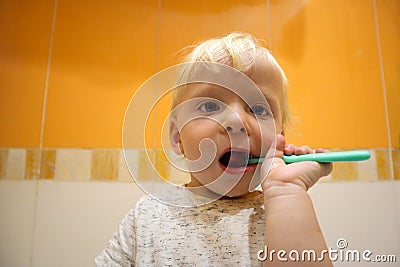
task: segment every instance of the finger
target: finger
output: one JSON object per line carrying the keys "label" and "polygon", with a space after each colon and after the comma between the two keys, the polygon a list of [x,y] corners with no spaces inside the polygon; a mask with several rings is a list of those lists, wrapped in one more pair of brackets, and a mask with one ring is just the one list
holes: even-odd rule
{"label": "finger", "polygon": [[317,153],[324,153],[328,151],[322,148],[318,148],[314,151]]}
{"label": "finger", "polygon": [[265,159],[261,167],[261,170],[260,175],[265,178],[267,177],[269,172],[273,170],[282,166],[286,166],[286,164],[281,157],[271,157]]}
{"label": "finger", "polygon": [[276,139],[276,144],[275,157],[282,157],[284,152],[285,146],[285,141],[286,143],[285,137],[281,134],[277,134]]}
{"label": "finger", "polygon": [[295,155],[310,154],[315,152],[308,146],[307,146],[303,145],[305,146],[296,147],[294,151],[294,152]]}
{"label": "finger", "polygon": [[286,155],[293,155],[296,148],[296,146],[292,144],[289,144],[285,146],[284,153]]}
{"label": "finger", "polygon": [[330,174],[333,168],[333,164],[331,163],[306,162],[299,162],[299,166],[303,167],[303,175],[300,176],[300,179],[303,180],[307,190],[313,186],[320,178],[326,176]]}
{"label": "finger", "polygon": [[[299,178],[301,182],[302,181],[301,185],[307,190],[315,184],[321,177],[326,176],[332,171],[333,165],[332,163],[305,162],[300,162],[296,163],[290,164],[285,169],[285,172],[281,172],[278,177],[274,177],[274,179],[278,179],[282,181],[292,182]],[[271,171],[275,171],[272,168]]]}
{"label": "finger", "polygon": [[276,141],[275,152],[273,156],[267,156],[264,161],[261,167],[261,176],[263,177],[267,177],[268,172],[272,169],[276,168],[282,165],[286,165],[284,161],[282,160],[283,152],[284,148],[285,150],[285,137],[281,134],[277,134],[276,137]]}

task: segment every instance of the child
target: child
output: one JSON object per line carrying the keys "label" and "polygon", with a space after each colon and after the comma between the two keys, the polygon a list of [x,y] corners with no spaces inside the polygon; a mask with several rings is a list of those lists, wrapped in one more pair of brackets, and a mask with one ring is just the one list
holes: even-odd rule
{"label": "child", "polygon": [[[222,87],[215,83],[192,83],[178,88],[174,95],[170,129],[171,146],[176,153],[181,154],[191,163],[202,157],[199,150],[202,140],[210,140],[215,144],[213,156],[205,168],[195,170],[191,167],[191,180],[185,187],[200,195],[219,195],[219,199],[201,206],[179,207],[162,203],[149,196],[141,198],[123,220],[118,230],[95,261],[98,266],[276,266],[287,264],[297,266],[294,250],[298,252],[313,250],[317,256],[314,260],[301,261],[301,266],[332,266],[327,254],[327,248],[322,234],[307,190],[317,182],[319,178],[330,173],[333,165],[313,162],[304,162],[287,165],[282,161],[282,155],[314,153],[308,146],[285,145],[284,128],[289,119],[286,90],[286,78],[284,72],[270,53],[251,34],[233,33],[222,38],[209,40],[197,46],[186,58],[185,63],[208,62],[230,67],[245,75],[255,84],[267,101],[252,97],[256,91],[247,94],[240,82],[231,83],[234,89]],[[261,164],[247,164],[247,158],[265,156],[266,160]],[[226,191],[225,182],[234,179],[235,183]],[[253,189],[261,183],[262,191]]]}

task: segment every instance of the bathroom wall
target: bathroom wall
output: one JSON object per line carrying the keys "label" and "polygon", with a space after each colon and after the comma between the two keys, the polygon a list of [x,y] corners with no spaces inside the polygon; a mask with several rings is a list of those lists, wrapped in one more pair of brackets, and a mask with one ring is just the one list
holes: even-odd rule
{"label": "bathroom wall", "polygon": [[106,1],[86,2],[43,0],[38,5],[36,1],[5,1],[1,4],[1,33],[4,37],[1,46],[2,59],[1,64],[2,99],[1,112],[4,116],[0,141],[1,147],[24,148],[121,148],[121,136],[124,113],[135,90],[153,74],[178,62],[181,49],[206,39],[236,31],[249,32],[264,40],[286,70],[290,83],[289,94],[291,106],[298,120],[288,131],[290,141],[331,148],[378,148],[399,147],[400,120],[398,102],[399,97],[398,68],[399,21],[397,17],[398,5],[397,0],[357,1],[288,1],[220,1],[216,4],[205,0],[195,4],[181,1],[120,1],[112,4]]}
{"label": "bathroom wall", "polygon": [[[135,139],[130,157],[135,163],[130,175],[124,161],[122,136],[125,111],[136,90],[153,74],[179,62],[183,48],[206,39],[237,31],[249,32],[264,40],[285,70],[289,79],[289,99],[295,119],[286,131],[289,142],[336,150],[368,149],[373,156],[366,162],[336,164],[333,173],[313,189],[312,194],[328,243],[333,245],[342,234],[354,248],[370,247],[381,253],[396,253],[400,261],[400,83],[399,76],[400,52],[400,2],[396,0],[327,0],[177,1],[173,0],[127,1],[3,0],[0,4],[0,115],[0,214],[0,266],[87,266],[104,245],[124,215],[142,193],[130,177],[145,177],[149,176],[143,140]],[[168,104],[167,99],[155,109],[147,124],[146,147],[160,148],[160,135]],[[164,154],[154,151],[156,167],[170,179],[176,178],[165,163]],[[149,91],[149,101],[154,101],[155,92]]]}

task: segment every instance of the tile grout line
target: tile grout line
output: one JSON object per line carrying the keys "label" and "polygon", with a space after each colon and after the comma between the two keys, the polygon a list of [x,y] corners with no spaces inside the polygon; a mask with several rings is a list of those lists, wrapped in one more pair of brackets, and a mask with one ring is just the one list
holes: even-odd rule
{"label": "tile grout line", "polygon": [[391,136],[390,127],[389,114],[388,107],[387,94],[383,63],[382,48],[380,39],[381,39],[380,35],[378,17],[377,11],[376,0],[372,0],[373,6],[374,18],[376,34],[378,50],[379,63],[380,71],[381,82],[383,98],[384,103],[385,117],[386,126],[388,143],[389,151],[389,158],[390,170],[391,180],[394,180],[394,176],[392,150]]}
{"label": "tile grout line", "polygon": [[41,128],[39,145],[40,151],[43,147],[44,131],[45,120],[47,107],[47,101],[49,82],[50,76],[50,72],[52,56],[54,39],[55,25],[57,9],[58,4],[58,0],[54,0],[54,5],[52,18],[51,35],[50,33],[49,50],[47,64],[44,93],[43,100],[42,116],[41,121]]}
{"label": "tile grout line", "polygon": [[270,8],[270,0],[266,0],[266,5],[267,25],[267,45],[269,50],[272,50],[272,39],[271,26],[271,22],[270,13],[271,15]]}
{"label": "tile grout line", "polygon": [[30,257],[29,266],[31,267],[33,266],[33,262],[35,249],[34,250],[35,241],[36,223],[37,217],[37,213],[38,207],[37,209],[38,204],[39,188],[39,180],[36,180],[35,183],[35,196],[33,206],[33,214],[32,233],[32,237],[31,246]]}
{"label": "tile grout line", "polygon": [[47,63],[44,92],[43,99],[42,113],[41,124],[39,145],[38,172],[38,176],[35,182],[35,199],[33,205],[34,205],[33,210],[33,214],[32,237],[31,246],[29,266],[33,266],[34,254],[35,250],[34,248],[35,242],[35,238],[37,215],[38,207],[39,187],[39,183],[41,175],[42,155],[43,144],[44,132],[44,128],[47,105],[47,99],[49,82],[51,62],[53,47],[56,17],[58,5],[58,0],[54,0],[54,5],[52,14],[51,29],[50,34],[49,49]]}
{"label": "tile grout line", "polygon": [[[156,52],[155,50],[156,57],[155,68],[156,76],[159,71],[160,65],[160,49],[161,21],[162,1],[163,0],[158,0],[157,15],[157,20],[156,41]],[[153,140],[153,144],[154,148],[156,146],[157,138],[157,112],[154,112],[153,119],[154,117]],[[158,79],[156,79],[156,84],[153,94],[154,92],[154,101],[157,101],[158,97]]]}
{"label": "tile grout line", "polygon": [[[384,72],[383,59],[380,33],[379,26],[378,14],[376,0],[372,0],[376,33],[379,61],[381,78],[382,90],[384,100],[385,118],[387,131],[387,135],[389,148],[389,159],[391,179],[392,185],[393,183],[392,190],[392,194],[394,209],[399,211],[399,205],[396,200],[396,195],[399,193],[395,191],[394,182],[395,184],[394,175],[394,166],[392,150],[393,150],[391,140],[391,136],[389,116],[387,97],[387,91]],[[397,211],[395,217],[397,221],[397,236],[400,236],[400,215]],[[400,245],[400,237],[397,240],[399,247]]]}

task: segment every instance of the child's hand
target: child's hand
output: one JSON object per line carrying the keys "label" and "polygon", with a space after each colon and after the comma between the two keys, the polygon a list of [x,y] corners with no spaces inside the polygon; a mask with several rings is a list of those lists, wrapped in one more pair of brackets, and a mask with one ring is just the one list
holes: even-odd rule
{"label": "child's hand", "polygon": [[[306,146],[297,147],[291,144],[285,146],[285,139],[283,135],[278,134],[276,140],[276,149],[275,156],[269,160],[265,160],[261,169],[261,175],[265,176],[268,175],[262,185],[263,190],[266,191],[272,188],[278,188],[278,190],[273,190],[275,196],[276,193],[281,194],[286,194],[284,193],[292,194],[294,190],[301,190],[304,192],[314,185],[320,178],[329,174],[332,169],[332,163],[304,162],[294,163],[286,165],[282,158],[283,155],[297,155],[313,153],[314,152],[310,147]],[[325,152],[323,149],[317,149],[315,152]],[[269,165],[271,168],[268,174]]]}
{"label": "child's hand", "polygon": [[[298,251],[312,250],[321,255],[322,251],[327,251],[327,246],[322,234],[312,203],[310,196],[306,191],[318,181],[321,177],[329,174],[332,169],[332,163],[322,163],[308,161],[295,163],[286,165],[282,158],[283,154],[301,154],[314,153],[308,146],[296,147],[292,145],[285,146],[285,138],[281,135],[277,135],[276,142],[276,153],[273,157],[265,161],[261,167],[261,174],[267,177],[262,185],[263,190],[265,211],[266,216],[265,221],[265,233],[269,233],[265,236],[265,243],[270,249],[288,251],[295,249]],[[333,266],[329,258],[325,257],[322,261],[305,263],[304,266]],[[264,266],[281,266],[284,262],[274,262],[264,262]],[[324,152],[321,148],[316,152]],[[271,165],[271,171],[267,172]],[[297,266],[297,262],[291,262]]]}

